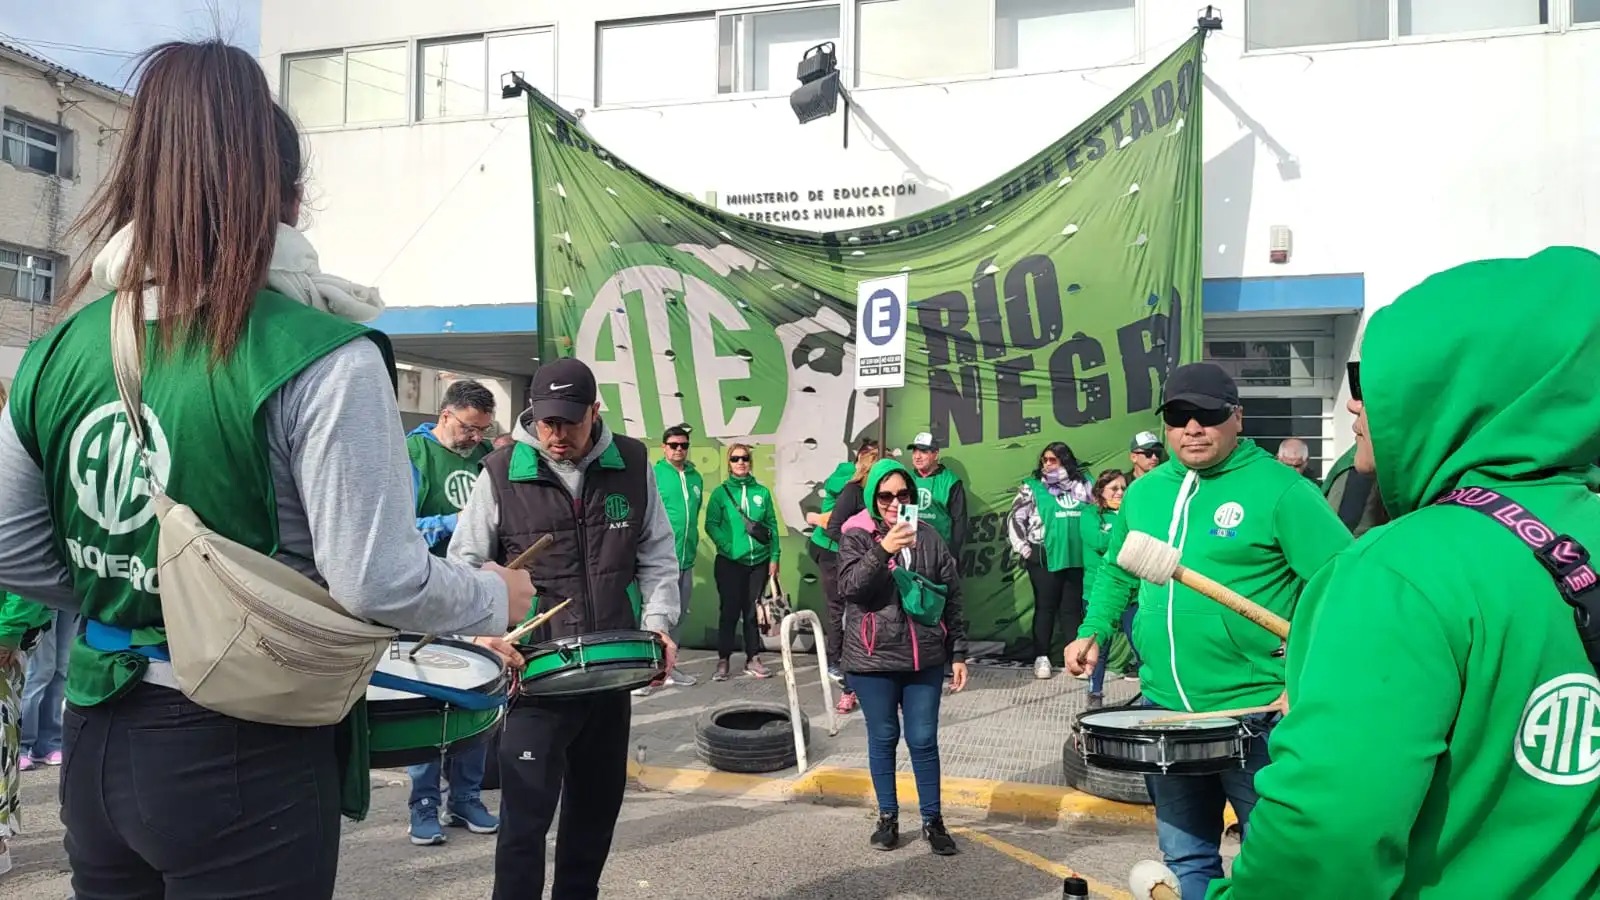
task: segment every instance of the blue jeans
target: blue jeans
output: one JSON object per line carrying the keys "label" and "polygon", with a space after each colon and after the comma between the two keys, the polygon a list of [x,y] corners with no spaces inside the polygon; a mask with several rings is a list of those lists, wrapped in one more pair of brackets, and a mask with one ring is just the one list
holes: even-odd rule
{"label": "blue jeans", "polygon": [[1268,764],[1268,734],[1281,717],[1276,713],[1250,715],[1242,718],[1251,736],[1246,742],[1246,766],[1213,775],[1146,775],[1146,786],[1155,807],[1159,845],[1166,863],[1180,881],[1182,900],[1203,900],[1211,880],[1224,877],[1220,846],[1225,802],[1233,806],[1244,838],[1248,818],[1259,797],[1254,786],[1255,773]]}
{"label": "blue jeans", "polygon": [[64,695],[71,647],[77,632],[75,613],[54,611],[51,629],[40,636],[36,648],[28,654],[28,663],[22,700],[22,713],[19,754],[42,760],[51,753],[63,750],[63,727]]}
{"label": "blue jeans", "polygon": [[[1109,653],[1110,639],[1101,644],[1096,665],[1091,674],[1089,689],[1089,694],[1102,694],[1107,667]],[[1138,609],[1137,604],[1129,604],[1122,613],[1121,620],[1121,629],[1132,643],[1133,621]],[[1134,660],[1135,672],[1138,664],[1137,652],[1135,652]]]}
{"label": "blue jeans", "polygon": [[904,734],[913,770],[923,822],[940,817],[940,763],[937,736],[938,715],[943,688],[943,666],[932,666],[916,672],[852,673],[848,683],[856,695],[867,726],[869,769],[881,815],[898,816],[898,802],[896,790],[896,756],[904,719]]}
{"label": "blue jeans", "polygon": [[[464,750],[447,754],[450,807],[456,808],[479,799],[487,758],[488,742]],[[412,784],[409,805],[413,808],[427,799],[436,810],[440,805],[440,778],[442,767],[438,760],[407,767]]]}

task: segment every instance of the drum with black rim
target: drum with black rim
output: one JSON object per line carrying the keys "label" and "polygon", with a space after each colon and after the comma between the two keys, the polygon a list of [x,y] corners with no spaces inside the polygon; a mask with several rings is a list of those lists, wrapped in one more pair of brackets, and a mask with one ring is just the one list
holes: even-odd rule
{"label": "drum with black rim", "polygon": [[560,638],[521,648],[525,661],[521,676],[519,694],[526,697],[564,697],[634,689],[647,685],[662,675],[665,667],[665,645],[660,636],[648,631],[614,630]]}
{"label": "drum with black rim", "polygon": [[1094,710],[1077,716],[1077,731],[1085,761],[1091,766],[1109,770],[1150,774],[1193,775],[1219,773],[1244,767],[1248,734],[1242,722],[1229,716],[1151,725],[1150,720],[1173,715],[1172,711],[1151,707]]}
{"label": "drum with black rim", "polygon": [[412,658],[409,653],[422,636],[403,633],[392,645],[390,654],[381,659],[367,691],[370,755],[372,768],[394,768],[437,760],[445,752],[475,746],[490,740],[504,714],[510,679],[505,666],[493,652],[466,641],[442,638],[430,642]]}

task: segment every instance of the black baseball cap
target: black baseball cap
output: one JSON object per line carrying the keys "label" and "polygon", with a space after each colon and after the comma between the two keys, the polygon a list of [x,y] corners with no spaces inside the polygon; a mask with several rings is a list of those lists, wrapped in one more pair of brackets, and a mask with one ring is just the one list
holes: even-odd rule
{"label": "black baseball cap", "polygon": [[690,438],[690,428],[686,425],[681,424],[667,428],[663,434],[662,441],[664,443],[675,437]]}
{"label": "black baseball cap", "polygon": [[1169,375],[1163,390],[1163,408],[1176,404],[1185,404],[1202,410],[1217,410],[1240,405],[1238,390],[1234,380],[1219,366],[1205,361],[1180,366]]}
{"label": "black baseball cap", "polygon": [[597,388],[592,371],[585,363],[574,358],[563,358],[542,365],[536,370],[530,392],[531,399],[530,412],[535,421],[558,419],[581,423],[585,414],[597,402]]}

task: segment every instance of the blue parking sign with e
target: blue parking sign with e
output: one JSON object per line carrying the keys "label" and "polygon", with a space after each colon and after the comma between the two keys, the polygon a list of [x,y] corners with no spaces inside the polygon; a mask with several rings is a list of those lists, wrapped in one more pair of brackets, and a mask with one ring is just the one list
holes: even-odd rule
{"label": "blue parking sign with e", "polygon": [[896,293],[887,288],[880,288],[869,297],[863,319],[863,331],[867,341],[876,346],[883,346],[892,341],[901,327],[903,318],[902,304]]}

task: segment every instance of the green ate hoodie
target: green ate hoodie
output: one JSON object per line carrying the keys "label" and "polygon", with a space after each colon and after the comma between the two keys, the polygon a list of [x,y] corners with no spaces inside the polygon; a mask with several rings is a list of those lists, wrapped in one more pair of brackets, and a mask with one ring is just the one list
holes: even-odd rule
{"label": "green ate hoodie", "polygon": [[1312,482],[1283,464],[1245,437],[1225,459],[1206,470],[1189,470],[1175,457],[1130,484],[1108,538],[1104,567],[1097,573],[1086,618],[1078,637],[1111,638],[1132,595],[1139,606],[1133,622],[1134,646],[1143,662],[1140,673],[1144,696],[1159,706],[1177,710],[1206,711],[1269,704],[1284,691],[1283,658],[1273,656],[1282,642],[1256,624],[1174,581],[1165,586],[1139,582],[1114,563],[1129,530],[1140,531],[1180,548],[1182,564],[1227,586],[1291,621],[1305,581],[1353,540]]}
{"label": "green ate hoodie", "polygon": [[[778,562],[780,553],[779,542],[782,534],[771,493],[751,476],[732,476],[706,496],[705,530],[720,556],[745,565]],[[766,544],[756,542],[746,531],[746,518],[764,524],[771,530],[772,540]]]}
{"label": "green ate hoodie", "polygon": [[686,461],[682,472],[665,458],[654,463],[654,472],[663,507],[673,531],[679,570],[692,568],[696,560],[703,495],[703,478],[691,462]]}
{"label": "green ate hoodie", "polygon": [[1288,643],[1289,714],[1270,737],[1272,763],[1255,778],[1260,796],[1230,882],[1214,882],[1208,897],[1230,900],[1359,900],[1365,898],[1565,900],[1600,897],[1600,686],[1576,636],[1572,612],[1528,548],[1496,522],[1473,510],[1428,505],[1450,488],[1476,486],[1496,490],[1593,551],[1600,549],[1600,502],[1583,483],[1600,443],[1600,256],[1574,248],[1552,248],[1529,258],[1475,262],[1435,275],[1373,315],[1360,350],[1365,407],[1382,499],[1396,519],[1367,533],[1309,584]]}

